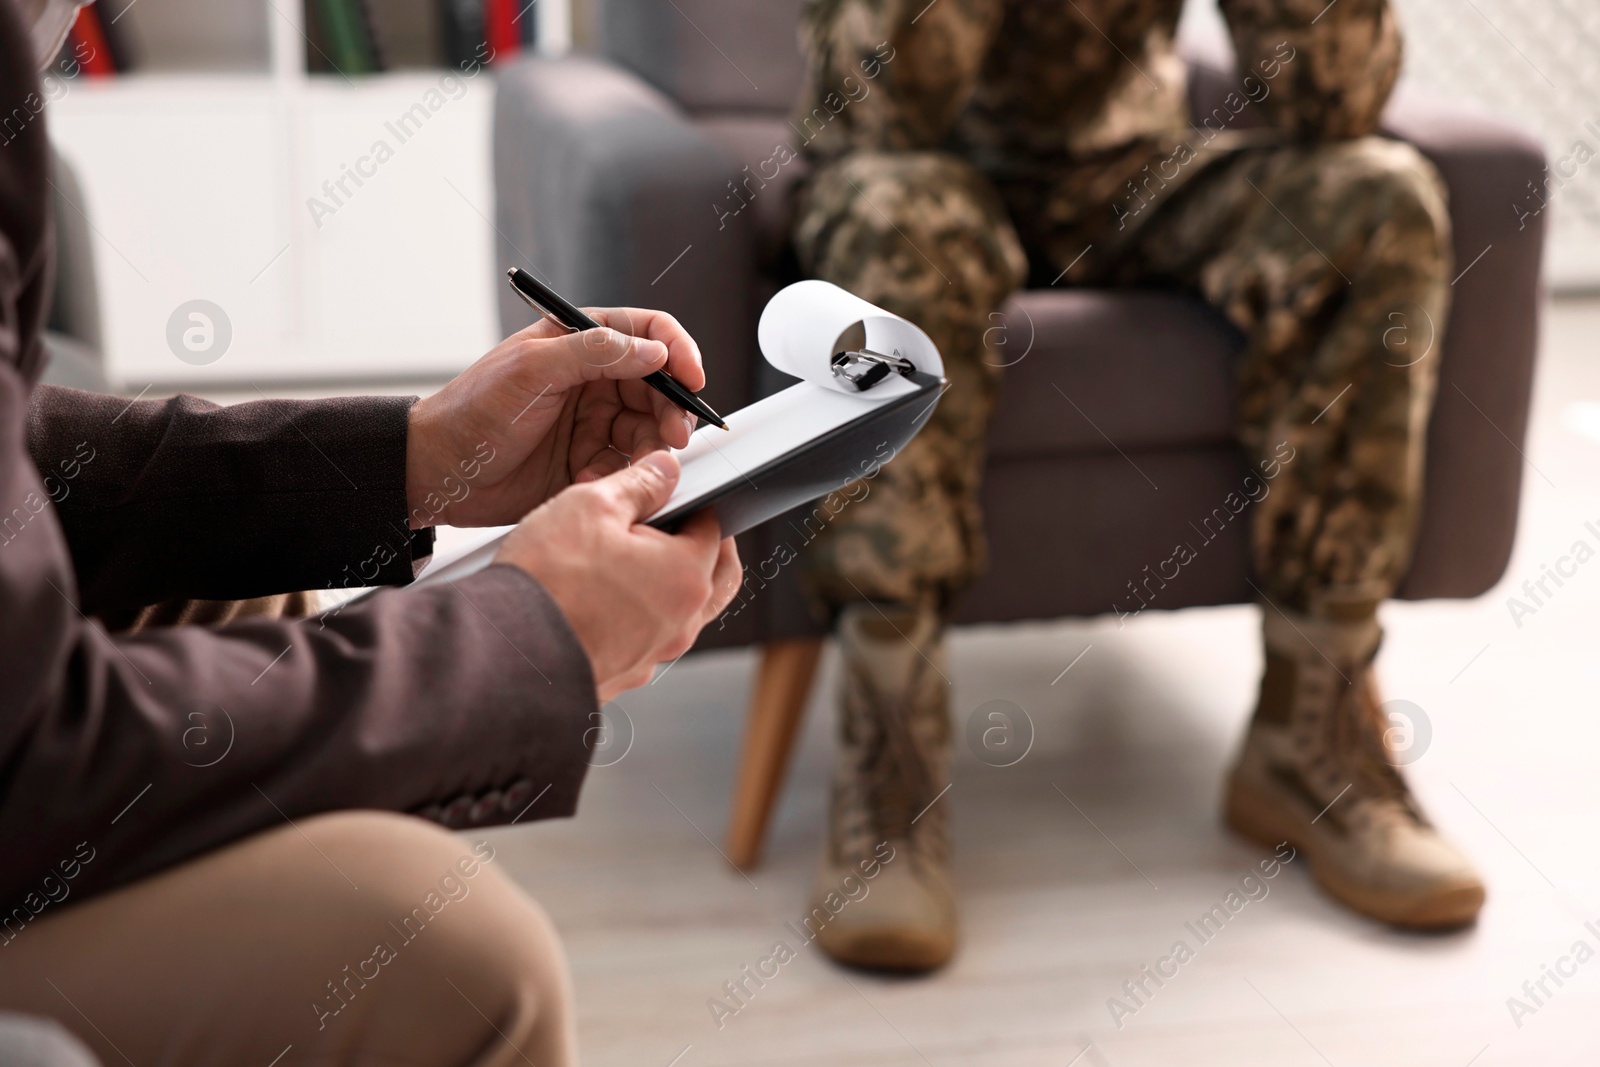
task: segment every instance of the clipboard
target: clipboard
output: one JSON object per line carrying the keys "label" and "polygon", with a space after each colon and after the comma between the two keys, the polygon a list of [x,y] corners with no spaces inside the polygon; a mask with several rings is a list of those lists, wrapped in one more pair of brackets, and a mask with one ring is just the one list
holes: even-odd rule
{"label": "clipboard", "polygon": [[[863,411],[862,416],[828,431],[784,455],[727,480],[715,488],[681,501],[669,502],[667,509],[648,518],[647,525],[672,533],[685,519],[709,506],[715,513],[724,536],[738,535],[807,502],[821,498],[869,474],[902,450],[930,418],[947,383],[944,378],[913,370],[905,375],[917,388]],[[696,435],[719,432],[704,427]]]}
{"label": "clipboard", "polygon": [[[725,536],[736,535],[869,475],[903,449],[929,420],[948,384],[937,348],[922,329],[829,283],[812,280],[792,284],[771,298],[758,323],[758,341],[766,359],[801,382],[726,416],[729,431],[700,427],[679,455],[684,471],[673,497],[644,523],[670,533],[695,513],[711,507]],[[450,553],[435,557],[412,584],[420,586],[456,580],[491,564],[501,541],[515,526],[485,529]],[[841,347],[851,337],[853,351]]]}

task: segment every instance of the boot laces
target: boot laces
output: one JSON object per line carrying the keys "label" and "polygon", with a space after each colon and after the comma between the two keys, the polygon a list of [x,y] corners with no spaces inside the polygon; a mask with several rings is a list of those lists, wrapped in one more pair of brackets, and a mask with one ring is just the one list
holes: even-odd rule
{"label": "boot laces", "polygon": [[841,862],[852,863],[867,859],[883,841],[906,844],[916,861],[943,864],[948,848],[944,813],[930,806],[944,785],[934,782],[935,754],[924,751],[913,728],[915,697],[924,681],[925,665],[919,664],[904,691],[896,696],[880,692],[866,671],[847,662],[852,681],[861,688],[865,706],[875,714],[857,713],[849,729],[859,734],[848,746],[848,764],[842,779],[835,784],[836,832]]}
{"label": "boot laces", "polygon": [[1372,689],[1370,660],[1352,670],[1350,680],[1331,677],[1331,670],[1314,672],[1319,681],[1314,691],[1304,694],[1301,747],[1310,751],[1312,775],[1328,792],[1329,801],[1347,786],[1350,798],[1371,802],[1362,808],[1393,811],[1420,825],[1425,822],[1405,782],[1391,759],[1386,736],[1387,724]]}

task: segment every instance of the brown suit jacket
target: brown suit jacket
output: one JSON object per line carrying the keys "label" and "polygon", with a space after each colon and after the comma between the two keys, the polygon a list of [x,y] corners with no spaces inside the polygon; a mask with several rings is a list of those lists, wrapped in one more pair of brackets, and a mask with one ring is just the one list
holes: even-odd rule
{"label": "brown suit jacket", "polygon": [[[458,826],[571,814],[587,766],[584,736],[595,708],[594,683],[586,655],[546,590],[520,570],[499,565],[445,587],[387,591],[340,612],[302,621],[255,621],[112,636],[89,616],[178,597],[228,599],[351,584],[404,584],[432,542],[407,530],[404,450],[409,399],[361,398],[316,402],[266,401],[222,409],[190,398],[140,402],[36,385],[51,266],[46,138],[41,115],[0,144],[0,838],[0,930],[11,931],[55,902],[81,899],[288,819],[349,807],[426,811]],[[38,91],[27,34],[10,3],[0,3],[0,115],[33,114]]]}

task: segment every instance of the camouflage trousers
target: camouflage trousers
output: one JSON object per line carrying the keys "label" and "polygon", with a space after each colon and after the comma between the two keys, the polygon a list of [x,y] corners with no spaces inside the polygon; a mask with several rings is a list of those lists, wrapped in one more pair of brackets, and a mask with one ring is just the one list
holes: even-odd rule
{"label": "camouflage trousers", "polygon": [[1448,308],[1451,251],[1444,187],[1432,165],[1406,144],[1372,137],[1330,143],[1246,147],[1219,154],[1164,201],[1152,204],[1108,241],[1105,226],[1095,226],[1096,247],[1083,236],[1082,193],[1096,184],[1082,174],[1016,183],[991,181],[966,161],[945,153],[855,153],[821,166],[802,194],[796,238],[803,268],[921,325],[941,348],[951,386],[927,427],[810,546],[807,577],[813,596],[830,609],[863,598],[947,605],[983,568],[984,545],[978,498],[985,435],[1004,359],[984,341],[1009,293],[1032,278],[1033,285],[1166,286],[1196,292],[1229,319],[1247,338],[1236,369],[1236,433],[1253,465],[1293,455],[1251,517],[1252,558],[1264,591],[1276,604],[1314,614],[1358,612],[1391,594],[1408,563],[1419,508],[1425,431],[1433,400],[1438,356],[1415,351],[1442,329]]}

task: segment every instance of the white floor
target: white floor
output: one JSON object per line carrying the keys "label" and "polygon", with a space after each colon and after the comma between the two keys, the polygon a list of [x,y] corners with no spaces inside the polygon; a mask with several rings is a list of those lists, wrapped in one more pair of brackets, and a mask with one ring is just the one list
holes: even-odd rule
{"label": "white floor", "polygon": [[1196,943],[1183,925],[1217,903],[1264,854],[1229,837],[1217,823],[1218,781],[1251,705],[1259,664],[1253,608],[1198,610],[1147,617],[1121,631],[1108,619],[961,631],[953,643],[957,729],[985,701],[1008,700],[1025,709],[1038,734],[1029,754],[1009,769],[984,765],[960,742],[953,787],[955,874],[964,907],[964,946],[952,967],[928,980],[881,980],[841,971],[808,947],[719,1029],[707,1003],[781,940],[800,946],[783,924],[800,919],[821,833],[830,745],[829,664],[774,825],[767,866],[744,878],[718,854],[753,658],[746,652],[689,657],[650,687],[620,699],[635,734],[625,758],[591,772],[579,819],[499,832],[495,842],[518,878],[545,903],[567,938],[580,1000],[581,1037],[588,1065],[658,1067],[721,1064],[1335,1064],[1592,1064],[1600,1061],[1600,959],[1588,960],[1533,1013],[1514,1021],[1506,1003],[1581,940],[1600,950],[1600,866],[1594,829],[1600,810],[1600,659],[1600,564],[1582,568],[1542,610],[1514,624],[1505,597],[1580,539],[1600,547],[1583,522],[1600,519],[1600,405],[1600,363],[1593,359],[1600,304],[1560,304],[1549,314],[1519,548],[1504,585],[1476,602],[1390,606],[1381,670],[1388,696],[1416,702],[1432,722],[1432,743],[1409,773],[1433,816],[1482,863],[1492,896],[1477,928],[1454,936],[1408,936],[1387,931],[1334,907],[1293,864],[1118,1029],[1106,1002],[1180,938]]}

